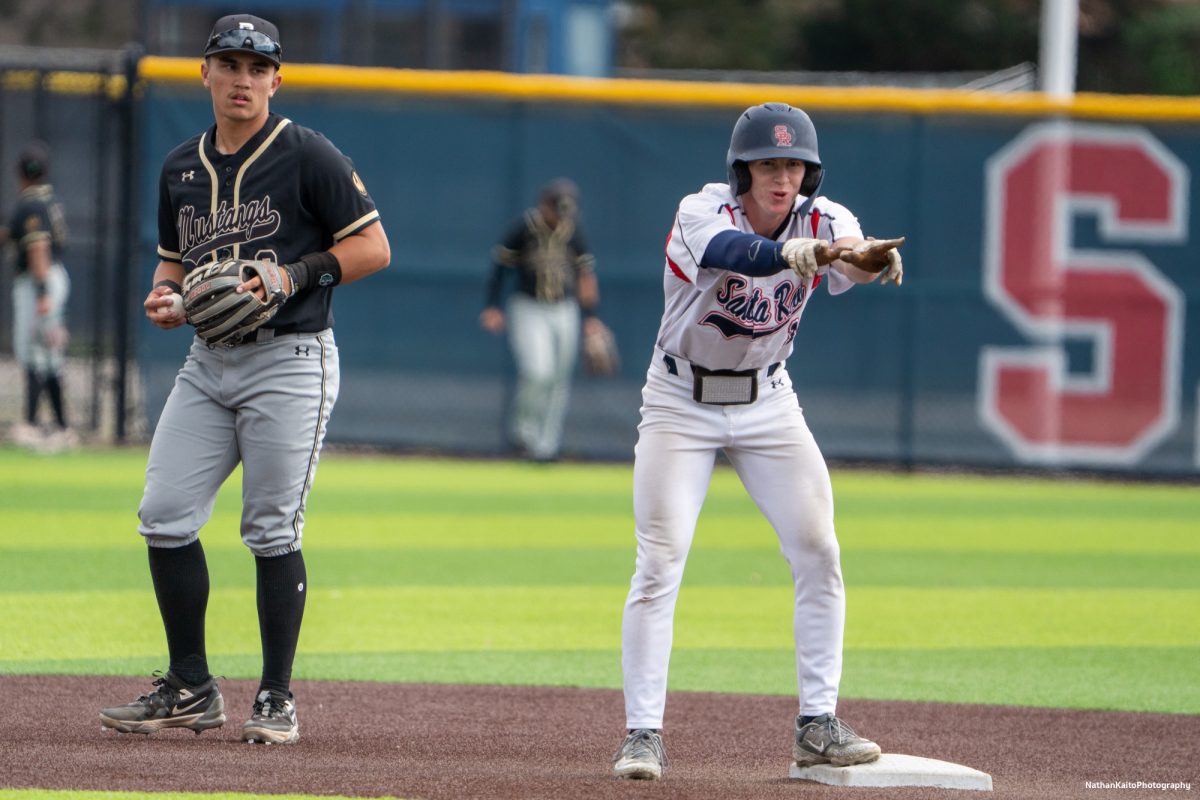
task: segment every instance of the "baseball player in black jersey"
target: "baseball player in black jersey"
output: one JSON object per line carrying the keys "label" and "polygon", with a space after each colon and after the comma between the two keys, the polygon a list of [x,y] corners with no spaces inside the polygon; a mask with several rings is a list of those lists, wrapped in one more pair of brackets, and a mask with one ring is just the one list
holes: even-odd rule
{"label": "baseball player in black jersey", "polygon": [[[65,309],[70,280],[61,260],[66,241],[66,227],[62,207],[48,181],[50,149],[41,141],[33,141],[24,148],[17,161],[19,196],[5,233],[16,246],[16,276],[13,287],[13,330],[14,352],[26,375],[26,398],[23,420],[13,427],[14,442],[39,448],[69,446],[75,439],[67,424],[61,375],[65,354],[67,336]],[[43,438],[37,426],[38,405],[43,394],[49,398],[57,426]]]}
{"label": "baseball player in black jersey", "polygon": [[[578,355],[581,312],[585,331],[603,326],[594,314],[599,301],[598,283],[594,271],[595,259],[583,236],[578,219],[579,188],[570,179],[558,178],[542,188],[537,206],[526,210],[493,249],[494,268],[486,292],[486,305],[480,316],[481,327],[496,335],[507,330],[517,371],[517,386],[507,433],[513,446],[534,461],[547,462],[558,459],[567,407],[571,376]],[[505,279],[515,273],[517,286],[508,299],[506,313],[501,304]]]}
{"label": "baseball player in black jersey", "polygon": [[[273,318],[246,337],[215,346],[195,338],[153,435],[138,526],[148,545],[150,571],[167,638],[170,668],[155,681],[155,690],[129,704],[101,710],[101,723],[118,731],[148,733],[173,726],[200,732],[225,723],[224,704],[206,659],[204,622],[210,582],[198,532],[209,518],[218,489],[240,461],[243,469],[241,536],[256,558],[258,611],[263,659],[261,682],[241,739],[249,742],[292,743],[300,738],[294,701],[289,685],[308,585],[300,547],[306,500],[339,384],[338,355],[331,328],[333,286],[362,278],[388,265],[389,244],[373,202],[350,161],[323,136],[269,111],[269,101],[280,85],[281,40],[274,24],[252,15],[236,14],[218,19],[207,42],[200,76],[212,99],[216,124],[171,151],[160,174],[158,268],[144,306],[148,318],[161,329],[185,324],[178,295],[187,272],[230,257],[276,264],[287,300]],[[258,276],[237,288],[263,293]]]}

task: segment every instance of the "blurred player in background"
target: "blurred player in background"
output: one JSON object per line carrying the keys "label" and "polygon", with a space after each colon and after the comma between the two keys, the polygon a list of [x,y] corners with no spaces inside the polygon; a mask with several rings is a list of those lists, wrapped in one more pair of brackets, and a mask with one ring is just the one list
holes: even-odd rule
{"label": "blurred player in background", "polygon": [[[25,376],[25,400],[22,419],[13,426],[12,438],[17,444],[42,449],[60,449],[76,444],[76,436],[68,426],[64,397],[62,374],[68,335],[64,313],[71,283],[61,260],[66,243],[67,231],[62,207],[48,181],[50,158],[48,145],[34,140],[24,148],[17,161],[19,195],[7,228],[8,236],[16,250],[16,276],[13,288],[13,332],[14,354]],[[49,400],[54,420],[44,434],[38,423],[39,403],[44,394]]]}
{"label": "blurred player in background", "polygon": [[[523,455],[535,461],[554,461],[559,455],[571,379],[579,351],[581,311],[585,333],[603,325],[595,315],[600,298],[594,270],[594,260],[578,224],[579,190],[573,181],[560,177],[541,188],[538,205],[525,211],[493,251],[494,269],[486,293],[486,305],[479,322],[486,331],[497,335],[507,330],[517,373],[517,386],[508,431],[511,444]],[[517,287],[507,300],[507,315],[501,306],[505,276],[515,272]]]}

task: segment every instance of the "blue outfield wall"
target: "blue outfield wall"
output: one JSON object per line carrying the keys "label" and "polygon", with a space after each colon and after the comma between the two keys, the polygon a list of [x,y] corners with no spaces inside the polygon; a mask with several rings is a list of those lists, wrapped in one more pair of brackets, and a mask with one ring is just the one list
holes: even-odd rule
{"label": "blue outfield wall", "polygon": [[[837,298],[819,292],[807,309],[789,366],[811,427],[828,458],[1009,467],[1088,468],[1199,475],[1200,273],[1191,243],[1198,224],[1189,175],[1200,160],[1200,128],[1193,122],[1058,122],[1034,115],[813,110],[827,175],[823,193],[854,210],[869,236],[906,235],[904,287],[865,286]],[[568,174],[582,189],[583,223],[596,255],[604,318],[615,330],[624,360],[614,378],[576,377],[564,445],[570,456],[631,459],[642,383],[662,309],[663,245],[679,198],[707,182],[724,180],[724,154],[739,108],[666,108],[644,105],[322,92],[283,85],[272,106],[296,122],[320,130],[352,158],[378,205],[392,246],[393,263],[387,271],[335,292],[336,335],[342,355],[342,390],[329,432],[330,441],[460,453],[501,453],[511,368],[505,341],[485,334],[477,324],[493,243],[547,179]],[[202,88],[150,83],[143,102],[141,264],[145,286],[155,263],[154,201],[159,164],[171,147],[211,123],[211,103]],[[190,339],[184,331],[162,333],[143,322],[138,334],[150,422],[156,419]]]}

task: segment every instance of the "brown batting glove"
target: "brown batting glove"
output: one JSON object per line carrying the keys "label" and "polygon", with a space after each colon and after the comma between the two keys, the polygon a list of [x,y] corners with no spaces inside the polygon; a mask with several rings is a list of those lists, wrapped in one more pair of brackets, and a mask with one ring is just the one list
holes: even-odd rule
{"label": "brown batting glove", "polygon": [[872,237],[849,247],[842,248],[838,255],[841,260],[864,271],[875,274],[883,273],[882,283],[894,282],[897,286],[902,283],[903,273],[902,261],[897,248],[905,242],[905,237],[879,240]]}

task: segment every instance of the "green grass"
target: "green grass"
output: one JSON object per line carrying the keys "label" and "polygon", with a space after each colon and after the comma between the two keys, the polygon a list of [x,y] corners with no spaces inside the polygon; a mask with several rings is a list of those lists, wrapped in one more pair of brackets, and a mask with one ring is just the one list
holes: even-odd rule
{"label": "green grass", "polygon": [[[952,476],[836,472],[833,479],[848,601],[843,697],[852,697],[1200,713],[1200,535],[1200,493],[1193,487]],[[497,683],[620,687],[620,615],[635,555],[629,465],[557,465],[361,457],[326,453],[311,498],[304,542],[311,591],[295,670],[298,678]],[[145,463],[144,450],[86,451],[49,459],[0,449],[0,673],[143,674],[164,666],[165,647],[136,520]],[[789,577],[772,532],[730,470],[719,468],[704,508],[679,602],[671,677],[672,689],[787,694],[795,693]],[[223,490],[203,538],[211,573],[208,649],[214,670],[229,677],[255,677],[259,667],[253,560],[238,539],[239,474]]]}

